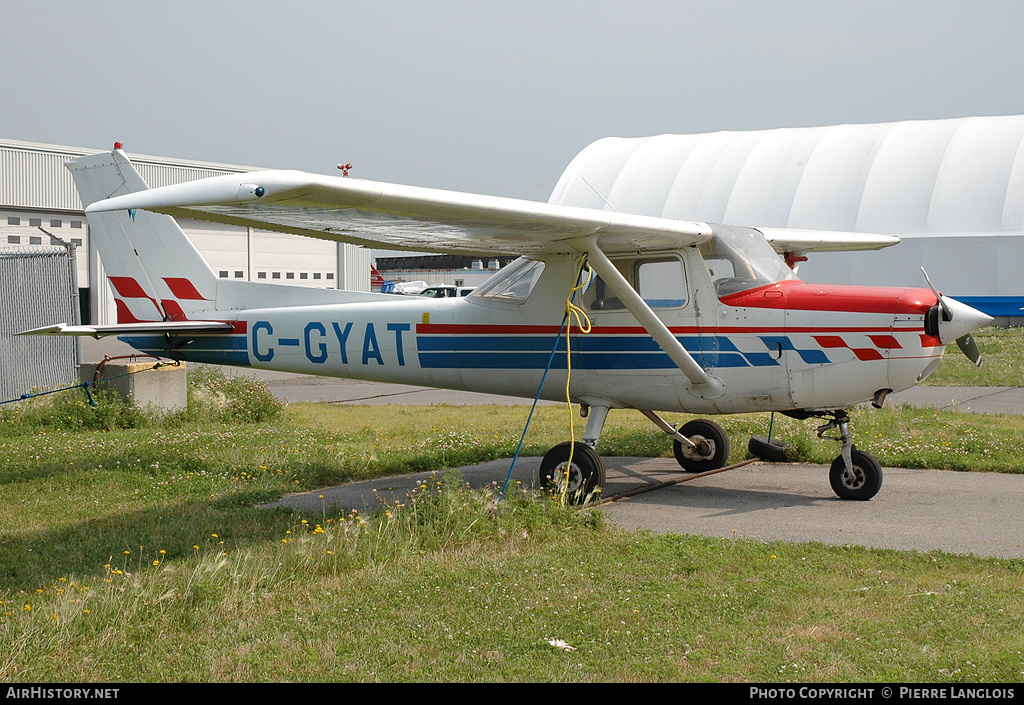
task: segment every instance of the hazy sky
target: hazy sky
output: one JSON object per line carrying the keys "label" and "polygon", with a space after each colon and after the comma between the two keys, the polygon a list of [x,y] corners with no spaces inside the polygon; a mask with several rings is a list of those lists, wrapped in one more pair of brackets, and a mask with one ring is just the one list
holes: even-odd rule
{"label": "hazy sky", "polygon": [[128,152],[337,174],[337,162],[353,162],[355,177],[545,200],[565,165],[588,143],[602,137],[1024,113],[1024,2],[804,1],[739,2],[476,1],[274,2],[150,2],[2,0],[0,137],[103,149],[122,139]]}

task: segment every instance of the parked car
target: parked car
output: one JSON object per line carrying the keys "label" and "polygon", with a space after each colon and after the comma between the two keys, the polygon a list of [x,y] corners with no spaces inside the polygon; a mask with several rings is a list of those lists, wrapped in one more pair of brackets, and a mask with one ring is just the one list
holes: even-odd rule
{"label": "parked car", "polygon": [[460,287],[452,285],[435,285],[424,288],[419,295],[434,298],[441,298],[467,296],[473,289],[472,287]]}
{"label": "parked car", "polygon": [[417,295],[421,293],[427,285],[425,281],[415,281],[411,282],[400,282],[394,283],[392,288],[388,293],[411,295]]}

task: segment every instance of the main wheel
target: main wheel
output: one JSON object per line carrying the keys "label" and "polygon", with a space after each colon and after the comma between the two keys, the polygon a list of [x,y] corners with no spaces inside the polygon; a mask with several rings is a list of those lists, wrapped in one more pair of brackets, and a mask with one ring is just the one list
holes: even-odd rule
{"label": "main wheel", "polygon": [[678,463],[685,471],[694,473],[710,471],[724,466],[729,456],[730,446],[728,437],[719,425],[709,420],[700,419],[687,422],[678,430],[681,435],[695,442],[698,446],[692,449],[685,447],[678,440],[673,443],[674,454]]}
{"label": "main wheel", "polygon": [[882,469],[877,460],[870,454],[854,448],[851,453],[852,472],[847,471],[846,465],[841,455],[832,462],[829,474],[830,484],[835,493],[842,499],[866,501],[875,496],[882,486]]}
{"label": "main wheel", "polygon": [[[579,442],[572,444],[565,442],[554,447],[545,455],[541,463],[539,474],[539,486],[550,492],[564,492],[570,504],[582,504],[603,487],[605,480],[605,468],[602,460],[595,450],[589,446]],[[572,458],[569,462],[570,448],[572,446]]]}

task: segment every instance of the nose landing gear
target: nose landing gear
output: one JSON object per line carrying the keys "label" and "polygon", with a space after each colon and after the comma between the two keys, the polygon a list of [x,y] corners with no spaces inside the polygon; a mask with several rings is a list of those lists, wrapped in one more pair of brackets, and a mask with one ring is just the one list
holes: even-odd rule
{"label": "nose landing gear", "polygon": [[[849,430],[849,419],[844,409],[832,412],[833,418],[827,423],[817,428],[817,437],[842,442],[841,454],[831,463],[829,475],[830,484],[834,492],[842,499],[865,501],[875,496],[882,486],[882,470],[880,464],[871,454],[857,449],[852,442],[852,436]],[[830,430],[839,430],[839,436],[824,435]]]}

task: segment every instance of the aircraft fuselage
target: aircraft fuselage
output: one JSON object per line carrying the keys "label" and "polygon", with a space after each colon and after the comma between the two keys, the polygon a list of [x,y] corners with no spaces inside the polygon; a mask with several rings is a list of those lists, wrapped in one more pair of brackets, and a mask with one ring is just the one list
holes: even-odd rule
{"label": "aircraft fuselage", "polygon": [[[724,382],[722,393],[713,399],[700,394],[627,309],[603,310],[580,301],[592,324],[589,334],[563,324],[562,310],[575,274],[575,260],[569,256],[545,256],[543,270],[525,300],[480,296],[451,299],[386,295],[351,303],[217,312],[203,318],[231,321],[235,327],[229,334],[180,336],[147,335],[121,338],[140,350],[168,356],[168,339],[173,357],[198,362],[529,397],[533,398],[549,366],[541,399],[564,400],[566,375],[570,374],[572,400],[611,406],[696,413],[726,413],[843,407],[872,399],[878,390],[901,390],[915,385],[937,367],[945,348],[936,336],[925,334],[925,314],[937,301],[931,290],[819,285],[788,280],[718,297],[695,248],[677,254],[687,274],[685,295],[657,309],[658,317],[707,372]],[[571,373],[565,351],[571,349]]]}

